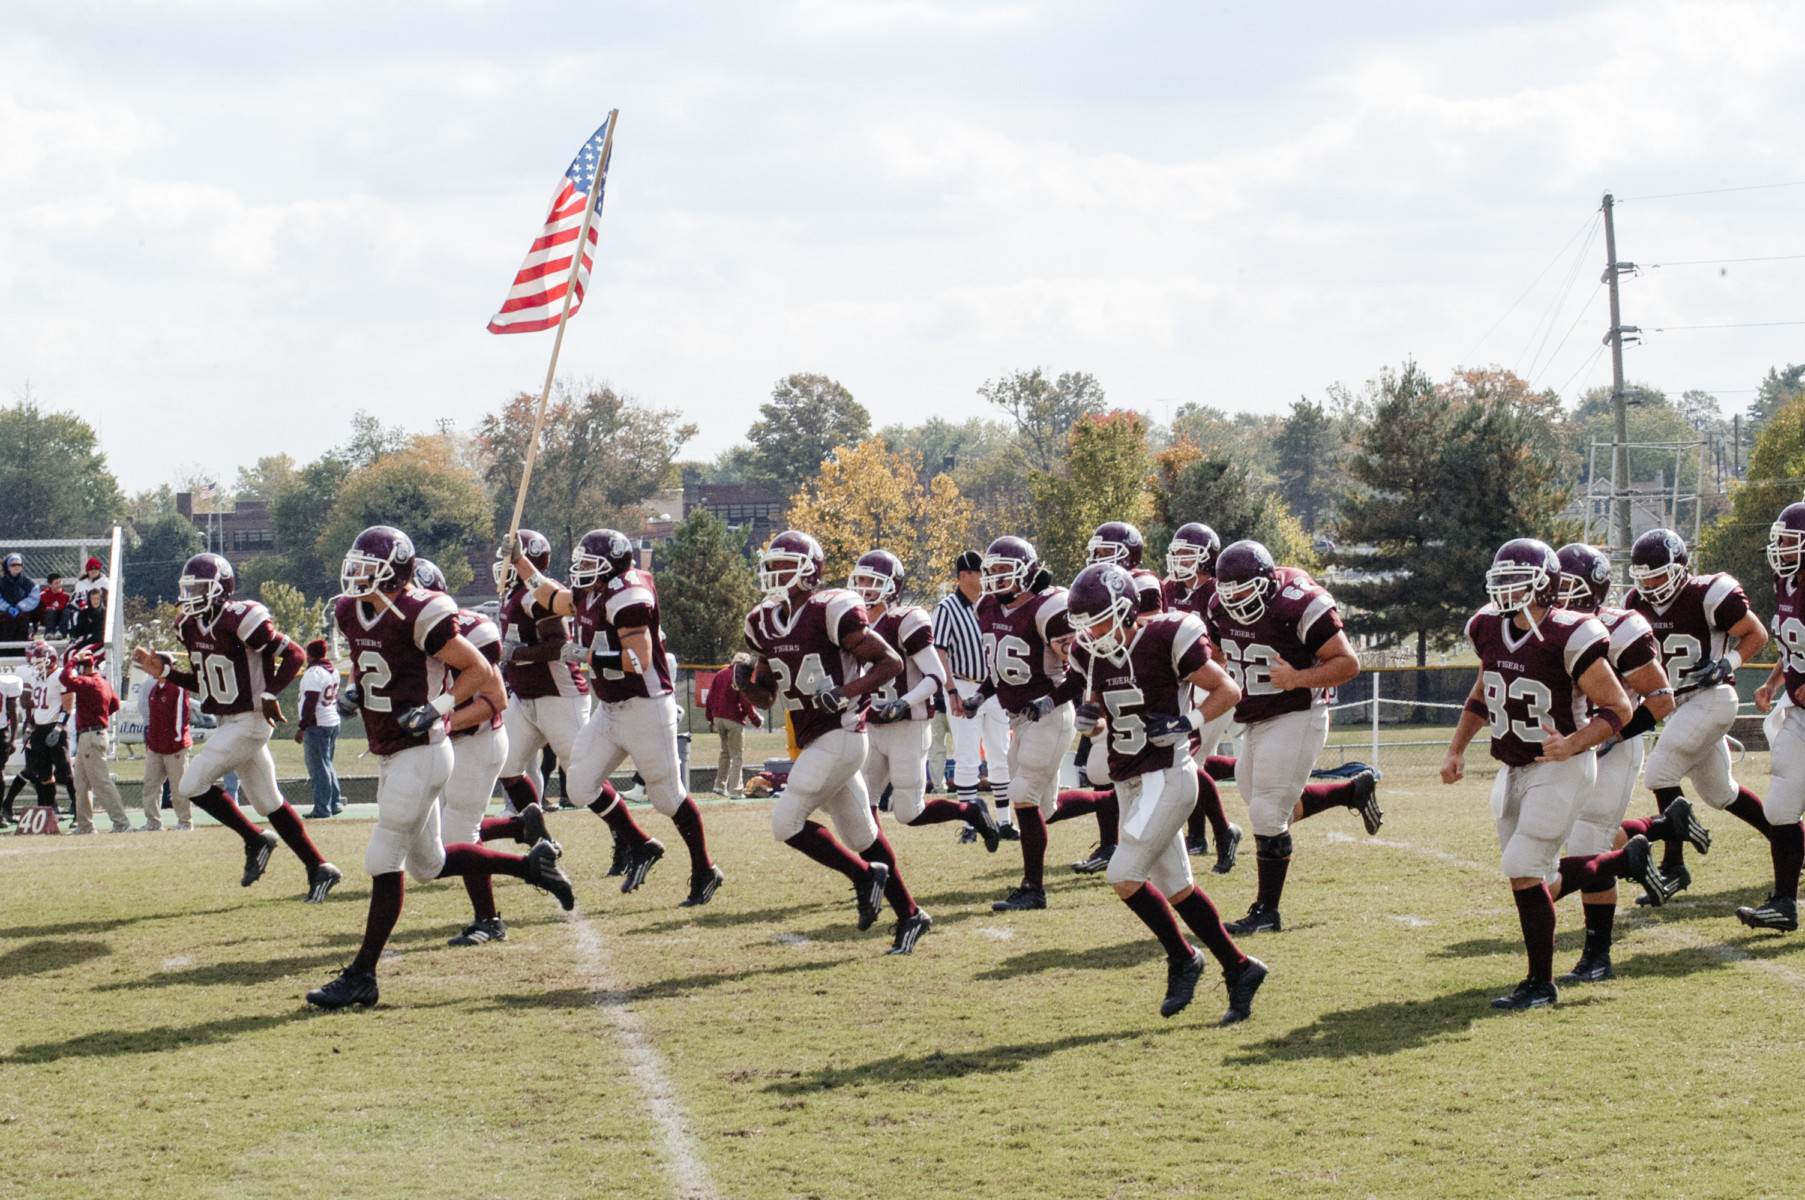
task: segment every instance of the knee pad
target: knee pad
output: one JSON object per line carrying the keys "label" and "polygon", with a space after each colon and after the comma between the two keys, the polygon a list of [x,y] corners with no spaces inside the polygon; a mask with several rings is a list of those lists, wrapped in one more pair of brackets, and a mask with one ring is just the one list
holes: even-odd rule
{"label": "knee pad", "polygon": [[1577,820],[1567,838],[1567,850],[1569,854],[1585,857],[1589,857],[1612,850],[1620,827],[1616,822],[1608,823],[1586,819]]}
{"label": "knee pad", "polygon": [[1274,836],[1255,835],[1256,849],[1256,858],[1272,860],[1288,859],[1293,854],[1293,837],[1288,831]]}
{"label": "knee pad", "polygon": [[379,823],[372,833],[366,852],[364,863],[366,873],[372,877],[401,871],[406,867],[412,842],[411,832],[386,827]]}

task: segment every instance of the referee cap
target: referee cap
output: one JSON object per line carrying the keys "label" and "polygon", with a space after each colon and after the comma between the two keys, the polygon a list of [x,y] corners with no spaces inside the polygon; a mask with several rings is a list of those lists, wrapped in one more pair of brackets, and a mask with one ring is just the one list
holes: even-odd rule
{"label": "referee cap", "polygon": [[955,572],[959,573],[980,571],[982,564],[982,557],[977,551],[968,549],[962,552],[955,561]]}

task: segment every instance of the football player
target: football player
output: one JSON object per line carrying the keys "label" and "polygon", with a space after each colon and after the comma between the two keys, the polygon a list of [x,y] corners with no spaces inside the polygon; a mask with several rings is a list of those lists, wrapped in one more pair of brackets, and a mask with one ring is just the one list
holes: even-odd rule
{"label": "football player", "polygon": [[63,706],[64,689],[57,652],[41,637],[27,644],[25,663],[14,671],[21,682],[26,729],[23,766],[6,791],[5,811],[11,815],[15,798],[28,783],[34,787],[39,807],[57,808],[56,783],[62,783],[69,793],[71,815],[76,808],[71,766],[67,754],[67,718]]}
{"label": "football player", "polygon": [[[1761,799],[1734,781],[1726,739],[1739,709],[1735,670],[1765,647],[1767,634],[1738,581],[1726,574],[1691,574],[1687,546],[1676,532],[1656,528],[1640,536],[1632,546],[1629,572],[1633,586],[1623,604],[1649,622],[1662,653],[1664,671],[1676,687],[1677,708],[1665,723],[1645,761],[1643,778],[1661,812],[1682,794],[1682,780],[1690,780],[1698,797],[1713,809],[1728,811],[1770,837]],[[1660,870],[1683,890],[1691,881],[1684,859],[1686,821],[1668,824]]]}
{"label": "football player", "polygon": [[[365,869],[372,878],[370,907],[359,953],[337,978],[306,995],[307,1003],[325,1009],[374,1005],[380,997],[374,968],[401,912],[404,896],[404,870],[420,882],[450,876],[509,874],[553,894],[567,912],[575,906],[570,882],[557,867],[557,850],[548,840],[537,843],[522,857],[467,843],[446,846],[441,835],[439,795],[451,777],[455,756],[447,737],[447,714],[484,696],[467,719],[480,721],[507,707],[502,683],[481,652],[458,632],[457,606],[449,596],[414,585],[415,551],[409,537],[391,526],[372,526],[358,535],[344,560],[334,618],[349,647],[353,679],[339,697],[341,712],[363,715],[371,753],[378,757],[378,819],[366,852]],[[447,691],[448,673],[456,675]]]}
{"label": "football player", "polygon": [[[1235,864],[1244,832],[1226,818],[1215,774],[1209,769],[1211,758],[1216,758],[1216,770],[1232,778],[1233,760],[1215,756],[1216,748],[1234,720],[1233,710],[1199,729],[1191,747],[1199,767],[1199,799],[1187,829],[1187,851],[1196,854],[1206,853],[1213,832],[1217,859],[1212,871],[1221,875],[1231,872]],[[1208,525],[1190,521],[1175,531],[1166,555],[1167,576],[1162,585],[1165,608],[1195,614],[1209,624],[1208,608],[1216,590],[1215,569],[1221,546],[1217,533]]]}
{"label": "football player", "polygon": [[[276,628],[267,608],[256,601],[235,598],[235,571],[223,556],[204,552],[188,559],[179,578],[177,633],[188,653],[189,669],[175,669],[149,647],[134,648],[133,663],[155,679],[167,679],[199,698],[202,710],[219,721],[176,785],[189,802],[244,839],[246,859],[240,886],[251,886],[262,876],[279,839],[297,855],[308,873],[307,903],[321,903],[343,876],[314,846],[298,813],[282,798],[268,744],[275,729],[285,720],[277,697],[301,672],[306,658],[300,646]],[[248,820],[219,782],[236,771],[241,793],[275,831],[262,830]]]}
{"label": "football player", "polygon": [[868,793],[874,800],[887,785],[891,790],[891,812],[905,825],[915,826],[957,821],[970,823],[982,838],[987,850],[994,854],[1000,843],[1000,832],[988,806],[980,801],[926,800],[925,791],[933,696],[949,684],[945,661],[934,646],[930,616],[921,608],[900,603],[907,572],[900,558],[888,551],[876,548],[860,557],[849,576],[848,587],[865,607],[873,631],[904,659],[904,671],[871,693],[867,735],[868,751],[862,772]]}
{"label": "football player", "polygon": [[[1630,701],[1607,659],[1610,636],[1595,616],[1554,607],[1561,571],[1555,552],[1542,541],[1514,539],[1499,549],[1485,580],[1490,601],[1469,620],[1466,630],[1482,665],[1440,771],[1448,785],[1465,777],[1464,751],[1475,735],[1489,724],[1491,756],[1501,764],[1490,795],[1505,876],[1510,880],[1528,958],[1528,975],[1511,994],[1492,1000],[1495,1009],[1520,1010],[1554,1004],[1559,994],[1551,974],[1556,918],[1549,882],[1557,879],[1558,852],[1597,777],[1596,746],[1621,733],[1632,714]],[[1614,864],[1600,864],[1599,874],[1634,874],[1648,888],[1662,885],[1649,874],[1648,842],[1633,838]],[[1600,879],[1583,885],[1597,891]],[[1594,715],[1585,719],[1588,701]]]}
{"label": "football player", "polygon": [[[524,584],[516,561],[504,544],[491,570],[503,596],[498,622],[503,637],[501,655],[508,698],[505,721],[508,749],[500,781],[514,813],[542,800],[536,766],[542,749],[548,745],[568,770],[577,736],[589,711],[589,687],[579,667],[565,658],[568,630],[565,620],[537,603],[533,589]],[[551,545],[542,533],[523,528],[517,534],[518,552],[533,569],[530,573],[542,575],[550,567]]]}
{"label": "football player", "polygon": [[549,579],[522,558],[515,567],[525,573],[535,609],[574,619],[576,636],[565,657],[589,662],[598,703],[576,739],[568,777],[571,792],[607,822],[624,855],[622,893],[635,891],[664,853],[664,846],[639,829],[608,777],[630,754],[653,808],[672,820],[690,853],[689,891],[682,907],[708,904],[725,877],[708,855],[700,809],[684,791],[677,753],[678,712],[674,675],[662,636],[658,597],[652,574],[637,567],[633,543],[619,531],[598,528],[585,534],[573,552],[568,589]]}
{"label": "football player", "polygon": [[1219,555],[1207,624],[1242,695],[1234,711],[1235,720],[1246,727],[1235,769],[1236,784],[1247,805],[1256,845],[1258,892],[1246,916],[1228,926],[1236,936],[1282,930],[1279,907],[1293,847],[1290,824],[1337,806],[1359,812],[1369,835],[1377,833],[1382,821],[1371,772],[1334,784],[1309,785],[1310,771],[1327,741],[1331,690],[1355,677],[1361,669],[1332,597],[1302,569],[1277,566],[1265,545],[1246,539],[1227,546]]}
{"label": "football player", "polygon": [[[1196,794],[1197,774],[1190,756],[1190,735],[1208,721],[1231,710],[1241,693],[1213,656],[1203,621],[1192,613],[1140,614],[1135,580],[1117,563],[1086,566],[1071,585],[1067,610],[1075,635],[1069,678],[1081,681],[1078,725],[1104,741],[1110,771],[1124,815],[1119,848],[1110,861],[1107,878],[1119,897],[1146,924],[1167,951],[1168,983],[1160,1014],[1170,1018],[1191,1002],[1205,959],[1185,938],[1175,918],[1182,917],[1220,964],[1231,999],[1222,1024],[1245,1020],[1268,970],[1238,949],[1208,897],[1194,885],[1183,833]],[[1201,705],[1180,713],[1191,687],[1206,693]]]}
{"label": "football player", "polygon": [[[753,654],[736,657],[734,686],[760,708],[782,703],[800,749],[772,813],[774,836],[815,861],[845,875],[856,890],[859,929],[869,929],[887,898],[897,916],[891,953],[908,954],[933,921],[916,903],[901,879],[893,852],[873,816],[861,769],[866,755],[865,714],[871,694],[903,672],[904,664],[896,652],[870,629],[868,618],[856,595],[843,589],[822,588],[824,555],[814,537],[791,529],[775,536],[761,556],[760,583],[766,597],[745,619],[745,638]],[[809,817],[824,808],[840,834],[839,840]]]}
{"label": "football player", "polygon": [[1778,704],[1784,716],[1770,719],[1770,787],[1763,807],[1774,874],[1774,891],[1762,905],[1738,907],[1737,918],[1748,927],[1793,931],[1797,928],[1797,894],[1805,848],[1805,828],[1799,822],[1805,806],[1805,704],[1805,581],[1799,577],[1805,558],[1805,503],[1795,503],[1785,508],[1771,527],[1766,555],[1775,575],[1775,609],[1772,625],[1779,652],[1775,668],[1754,695],[1758,710],[1770,714]]}

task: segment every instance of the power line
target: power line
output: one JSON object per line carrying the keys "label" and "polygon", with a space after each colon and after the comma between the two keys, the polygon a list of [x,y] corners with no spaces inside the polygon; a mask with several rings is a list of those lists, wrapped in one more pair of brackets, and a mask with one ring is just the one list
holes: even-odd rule
{"label": "power line", "polygon": [[1748,328],[1765,327],[1794,326],[1805,325],[1805,320],[1793,321],[1681,325],[1651,328],[1651,332],[1662,332],[1680,330]]}
{"label": "power line", "polygon": [[1619,204],[1631,201],[1686,197],[1703,195],[1733,193],[1757,190],[1805,186],[1805,180],[1777,183],[1681,192],[1675,193],[1653,194],[1634,197],[1620,197],[1615,200]]}
{"label": "power line", "polygon": [[1791,255],[1761,256],[1738,258],[1727,258],[1696,260],[1682,260],[1664,263],[1650,263],[1645,265],[1652,268],[1687,265],[1716,265],[1734,263],[1782,261],[1805,259],[1805,254],[1795,254]]}
{"label": "power line", "polygon": [[[1581,246],[1557,291],[1554,299],[1546,313],[1535,324],[1524,346],[1511,364],[1514,372],[1532,345],[1536,346],[1536,353],[1530,360],[1526,373],[1532,375],[1555,325],[1583,269],[1584,260],[1596,231],[1595,226]],[[1541,342],[1536,341],[1539,332]]]}
{"label": "power line", "polygon": [[1556,395],[1564,395],[1571,384],[1584,373],[1594,366],[1598,360],[1603,354],[1608,344],[1601,344],[1583,364],[1557,390]]}
{"label": "power line", "polygon": [[1518,297],[1469,350],[1461,356],[1460,362],[1469,362],[1472,356],[1535,288],[1547,274],[1564,256],[1575,240],[1592,228],[1603,218],[1595,212],[1570,237]]}
{"label": "power line", "polygon": [[[1587,314],[1587,309],[1604,285],[1602,279],[1593,291],[1581,305],[1577,314],[1553,352],[1541,368],[1542,373],[1549,370],[1575,329]],[[1531,368],[1533,373],[1535,365],[1532,360]],[[1532,374],[1532,383],[1536,376]],[[1538,359],[1541,354],[1538,348]]]}

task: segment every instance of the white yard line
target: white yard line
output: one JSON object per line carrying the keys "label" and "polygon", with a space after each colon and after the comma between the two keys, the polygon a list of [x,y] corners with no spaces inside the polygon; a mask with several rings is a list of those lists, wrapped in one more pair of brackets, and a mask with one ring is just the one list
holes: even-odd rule
{"label": "white yard line", "polygon": [[677,1200],[712,1200],[718,1194],[662,1057],[614,977],[605,945],[597,931],[579,912],[566,915],[567,924],[572,931],[586,982],[594,994],[596,1004],[612,1021],[628,1069],[659,1132],[661,1154]]}

